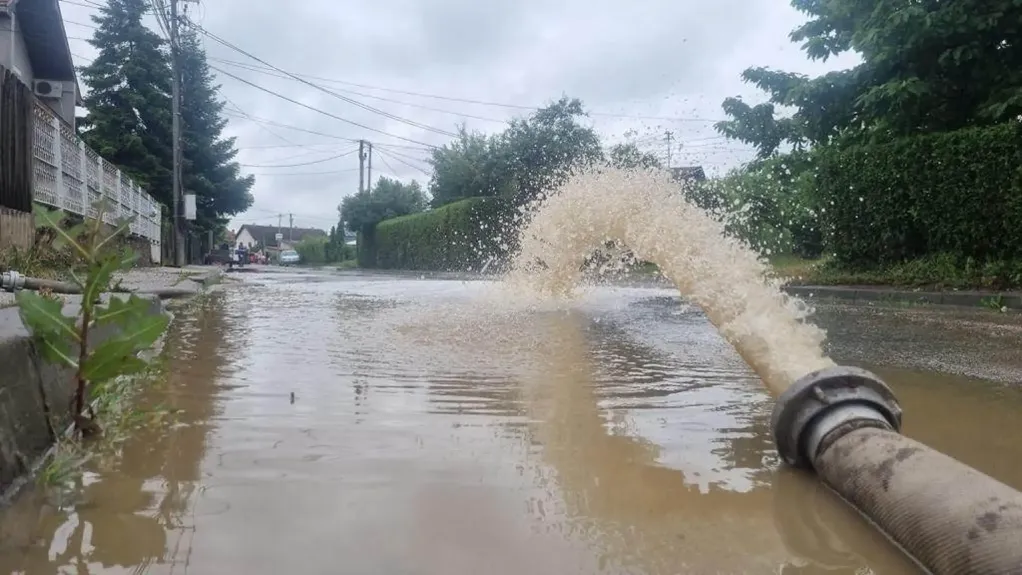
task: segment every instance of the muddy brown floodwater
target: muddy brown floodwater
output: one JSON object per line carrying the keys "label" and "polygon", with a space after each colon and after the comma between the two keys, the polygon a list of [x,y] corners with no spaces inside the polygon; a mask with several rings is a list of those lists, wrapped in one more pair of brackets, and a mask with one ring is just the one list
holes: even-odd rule
{"label": "muddy brown floodwater", "polygon": [[[613,288],[594,289],[573,305],[501,303],[489,284],[377,275],[266,272],[202,299],[176,319],[168,340],[169,380],[148,393],[143,402],[181,410],[172,424],[150,427],[90,465],[69,497],[35,490],[0,514],[0,573],[391,574],[652,573],[915,573],[913,565],[811,478],[779,468],[767,427],[772,398],[698,310],[683,305],[666,290]],[[1022,395],[1021,324],[1016,316],[934,309],[823,306],[817,318],[831,332],[830,352],[836,360],[874,368],[894,386],[906,411],[906,432],[1016,487],[1022,487]]]}

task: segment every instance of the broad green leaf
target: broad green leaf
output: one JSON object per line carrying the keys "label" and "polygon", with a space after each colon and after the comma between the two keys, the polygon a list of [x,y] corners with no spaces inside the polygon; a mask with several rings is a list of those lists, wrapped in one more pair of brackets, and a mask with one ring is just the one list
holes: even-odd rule
{"label": "broad green leaf", "polygon": [[136,371],[123,371],[127,369],[134,369],[136,352],[151,347],[168,326],[169,318],[162,314],[138,317],[127,326],[121,334],[102,343],[89,355],[82,369],[83,377],[90,382],[96,382]]}
{"label": "broad green leaf", "polygon": [[134,343],[136,351],[140,350],[147,349],[153,345],[165,331],[169,323],[169,317],[163,314],[153,314],[139,318],[130,325],[125,328],[124,336],[128,338]]}
{"label": "broad green leaf", "polygon": [[82,378],[93,384],[101,383],[118,376],[130,373],[135,360],[141,361],[135,356],[136,350],[134,343],[126,337],[117,337],[106,340],[98,346],[89,354],[82,367]]}
{"label": "broad green leaf", "polygon": [[86,284],[82,296],[84,302],[95,302],[100,295],[108,288],[113,272],[116,271],[119,264],[119,258],[115,257],[106,257],[91,265],[86,280]]}
{"label": "broad green leaf", "polygon": [[60,364],[73,369],[78,369],[78,364],[77,357],[74,357],[78,346],[73,346],[67,341],[37,337],[36,340],[38,350],[44,359],[52,363]]}
{"label": "broad green leaf", "polygon": [[150,301],[132,294],[129,298],[111,297],[107,305],[96,308],[93,318],[93,325],[115,324],[122,326],[128,326],[136,319],[148,314],[151,305]]}
{"label": "broad green leaf", "polygon": [[62,314],[63,305],[61,301],[46,298],[33,291],[24,290],[17,293],[16,299],[22,321],[33,334],[45,338],[56,338],[68,341],[79,342],[80,338],[75,326],[75,319]]}

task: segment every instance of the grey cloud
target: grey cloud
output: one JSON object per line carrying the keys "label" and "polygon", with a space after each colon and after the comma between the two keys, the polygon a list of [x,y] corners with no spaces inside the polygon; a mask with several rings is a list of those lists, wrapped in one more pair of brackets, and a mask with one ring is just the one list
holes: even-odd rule
{"label": "grey cloud", "polygon": [[[289,71],[391,89],[521,105],[541,105],[565,93],[583,99],[590,111],[641,116],[719,119],[722,98],[740,94],[752,100],[763,97],[738,78],[745,66],[762,65],[813,73],[852,63],[848,58],[826,64],[808,63],[786,36],[802,20],[784,0],[646,1],[631,3],[600,0],[430,0],[381,0],[377,4],[306,0],[283,4],[270,0],[204,0],[189,13],[204,28]],[[291,81],[212,62],[231,73],[341,117],[394,135],[388,136],[358,128],[282,100],[223,76],[223,95],[252,115],[334,136],[330,138],[274,126],[263,126],[232,116],[228,134],[237,137],[242,164],[281,165],[324,158],[355,146],[339,138],[365,138],[378,144],[373,173],[424,181],[426,150],[392,136],[440,146],[449,138],[388,119]],[[357,158],[352,156],[306,166],[244,169],[258,175],[253,210],[236,218],[236,222],[276,223],[276,213],[294,213],[296,225],[327,227],[336,219],[335,205],[358,187]],[[593,115],[590,122],[610,142],[620,141],[627,130],[639,132],[634,139],[652,151],[667,154],[662,132],[670,129],[684,145],[671,153],[676,164],[703,163],[710,172],[721,172],[753,157],[745,147],[720,140],[708,122],[644,120]],[[482,131],[500,130],[502,124],[468,117],[475,116],[504,121],[526,110],[439,100],[322,81],[321,85],[393,114],[451,132],[460,121]],[[247,62],[245,57],[207,39],[207,52],[215,58]],[[91,9],[62,4],[66,18],[86,23]],[[82,42],[72,40],[72,51],[89,58],[96,52]],[[390,98],[406,104],[369,99],[344,90]],[[428,110],[424,107],[460,112],[466,116]],[[70,34],[89,35],[71,26]]]}

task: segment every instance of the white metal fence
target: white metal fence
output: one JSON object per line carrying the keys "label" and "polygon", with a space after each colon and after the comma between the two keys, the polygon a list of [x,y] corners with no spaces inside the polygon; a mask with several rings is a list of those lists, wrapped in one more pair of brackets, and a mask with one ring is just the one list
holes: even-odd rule
{"label": "white metal fence", "polygon": [[34,201],[83,216],[95,216],[95,203],[105,197],[110,208],[104,218],[107,223],[113,223],[120,217],[136,217],[130,229],[133,234],[148,239],[156,246],[161,242],[161,205],[112,164],[106,162],[80,139],[71,127],[61,120],[44,105],[37,101],[34,110],[34,148],[33,159]]}

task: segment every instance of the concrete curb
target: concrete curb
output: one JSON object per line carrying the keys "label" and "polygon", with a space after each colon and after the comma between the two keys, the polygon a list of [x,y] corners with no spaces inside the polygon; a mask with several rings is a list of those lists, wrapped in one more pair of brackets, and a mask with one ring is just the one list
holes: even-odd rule
{"label": "concrete curb", "polygon": [[[47,363],[37,351],[32,338],[22,322],[17,307],[0,308],[0,365],[4,365],[4,375],[0,382],[0,507],[9,502],[27,483],[29,478],[37,471],[61,433],[71,424],[67,409],[73,396],[72,370]],[[217,269],[192,279],[199,285],[192,295],[198,295],[210,286],[220,283],[222,273]],[[151,301],[149,314],[171,314],[163,300],[152,294],[137,294]],[[113,328],[95,333],[94,343],[98,343],[116,334]],[[65,305],[65,314],[77,313],[77,304],[70,302]],[[130,294],[107,294],[103,297],[126,297]]]}
{"label": "concrete curb", "polygon": [[1022,309],[1022,293],[1016,292],[945,291],[918,291],[888,288],[847,286],[785,286],[784,290],[788,293],[806,299],[834,299],[855,302],[901,302],[962,307],[990,307],[994,301],[1010,309]]}

